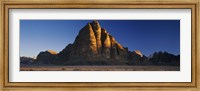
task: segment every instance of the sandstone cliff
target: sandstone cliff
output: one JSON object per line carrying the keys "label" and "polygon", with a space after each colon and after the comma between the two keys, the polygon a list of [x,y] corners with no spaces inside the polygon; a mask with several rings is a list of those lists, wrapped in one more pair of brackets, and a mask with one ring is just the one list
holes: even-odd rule
{"label": "sandstone cliff", "polygon": [[98,21],[94,21],[90,23],[89,23],[81,29],[75,40],[73,44],[70,44],[58,54],[58,58],[62,58],[58,60],[63,60],[62,62],[67,65],[83,62],[84,66],[85,64],[89,64],[89,65],[94,63],[95,64],[112,64],[121,65],[119,64],[125,65],[126,61],[128,58],[128,50],[127,50],[115,40],[115,38],[108,33],[105,29],[101,27]]}

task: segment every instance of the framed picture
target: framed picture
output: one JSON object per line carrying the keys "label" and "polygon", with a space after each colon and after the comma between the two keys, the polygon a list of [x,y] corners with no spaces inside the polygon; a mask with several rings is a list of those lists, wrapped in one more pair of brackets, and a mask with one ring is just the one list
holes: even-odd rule
{"label": "framed picture", "polygon": [[77,1],[55,2],[39,2],[35,1],[23,2],[2,1],[2,36],[1,47],[3,56],[1,57],[2,73],[2,89],[14,89],[21,88],[25,90],[36,87],[45,88],[48,90],[53,89],[74,90],[87,90],[91,89],[96,90],[146,90],[144,89],[160,90],[164,89],[171,90],[199,90],[199,71],[198,50],[199,10],[199,1],[195,1],[187,2],[183,1],[171,2],[143,2],[127,1],[123,2],[119,1],[93,1],[95,2],[87,1],[81,2]]}

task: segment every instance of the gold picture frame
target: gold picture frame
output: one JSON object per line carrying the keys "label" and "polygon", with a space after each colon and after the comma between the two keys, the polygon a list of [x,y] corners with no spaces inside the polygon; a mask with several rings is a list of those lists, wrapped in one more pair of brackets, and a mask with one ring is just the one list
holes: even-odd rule
{"label": "gold picture frame", "polygon": [[[10,1],[5,0],[1,1],[1,24],[0,47],[1,51],[0,62],[0,76],[1,74],[0,83],[0,89],[3,90],[7,91],[7,90],[11,91],[32,90],[53,90],[51,89],[60,90],[82,90],[80,91],[89,90],[112,90],[110,91],[119,90],[147,90],[158,91],[162,90],[177,91],[189,91],[199,91],[200,89],[200,82],[199,78],[200,68],[200,63],[198,54],[199,50],[200,49],[198,45],[199,37],[199,5],[200,1],[198,0],[170,1],[133,1],[135,0],[120,1],[110,0],[106,1],[102,0],[98,1],[72,1],[74,0],[68,1],[50,1],[52,0],[46,1],[37,0],[23,1],[18,0],[14,1]],[[76,8],[82,9],[83,8],[107,9],[111,8],[116,9],[129,9],[133,8],[140,9],[191,9],[192,11],[192,18],[191,16],[192,24],[192,75],[192,82],[164,82],[166,83],[158,82],[136,82],[138,83],[130,82],[119,82],[115,83],[107,82],[100,83],[94,82],[87,82],[75,83],[77,82],[69,83],[54,83],[56,82],[49,83],[45,83],[33,82],[35,83],[27,82],[10,82],[8,81],[9,77],[8,66],[9,54],[8,56],[9,48],[8,50],[9,44],[8,45],[9,37],[9,21],[8,23],[9,18],[8,13],[9,15],[9,9],[16,9],[14,8],[23,9],[27,9],[25,8],[33,9],[31,8],[38,9],[44,9],[48,8],[52,9],[53,8],[60,9],[67,8],[71,9]]]}

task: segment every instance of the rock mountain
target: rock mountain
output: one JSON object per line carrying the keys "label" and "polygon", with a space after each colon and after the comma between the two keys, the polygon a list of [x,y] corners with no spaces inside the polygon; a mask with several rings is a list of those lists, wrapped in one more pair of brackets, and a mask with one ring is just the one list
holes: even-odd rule
{"label": "rock mountain", "polygon": [[[132,52],[128,50],[129,49],[122,46],[122,45],[118,43],[114,37],[106,31],[106,29],[101,27],[98,21],[94,21],[85,25],[79,32],[73,44],[68,44],[61,52],[57,53],[51,50],[43,51],[45,52],[40,52],[37,58],[34,62],[38,64],[48,64],[67,65],[152,65],[157,63],[153,63],[153,62],[159,59],[152,59],[153,57],[151,58],[152,62],[138,50],[136,50]],[[169,55],[174,57],[173,61],[179,62],[178,56],[173,55]],[[164,61],[161,65],[165,64]],[[178,63],[175,65],[179,65]]]}

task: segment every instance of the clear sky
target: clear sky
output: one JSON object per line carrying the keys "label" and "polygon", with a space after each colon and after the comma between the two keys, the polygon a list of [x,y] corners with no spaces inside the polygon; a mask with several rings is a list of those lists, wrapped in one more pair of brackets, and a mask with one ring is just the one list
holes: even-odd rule
{"label": "clear sky", "polygon": [[[139,50],[145,55],[147,56],[155,52],[160,51],[166,51],[175,55],[180,54],[180,21],[178,20],[98,20],[101,26],[102,27],[106,29],[122,46],[127,47],[128,47],[130,51]],[[66,47],[69,43],[73,43],[80,29],[85,26],[88,22],[92,22],[92,20],[20,20],[20,56],[24,56],[35,57],[39,54],[39,52],[47,50],[53,50],[57,52],[59,52]]]}

